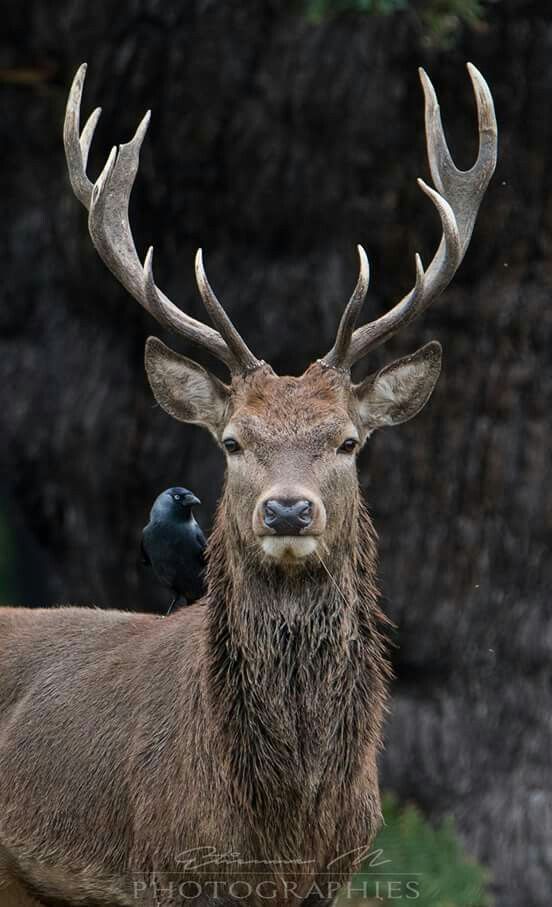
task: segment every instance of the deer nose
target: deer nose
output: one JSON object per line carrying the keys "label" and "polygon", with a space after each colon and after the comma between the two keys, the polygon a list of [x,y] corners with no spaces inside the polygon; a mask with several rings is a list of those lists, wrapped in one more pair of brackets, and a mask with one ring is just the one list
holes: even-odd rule
{"label": "deer nose", "polygon": [[304,499],[268,499],[263,506],[263,521],[265,526],[273,531],[277,535],[283,536],[288,535],[298,535],[300,531],[309,527],[312,522],[313,506],[311,501]]}

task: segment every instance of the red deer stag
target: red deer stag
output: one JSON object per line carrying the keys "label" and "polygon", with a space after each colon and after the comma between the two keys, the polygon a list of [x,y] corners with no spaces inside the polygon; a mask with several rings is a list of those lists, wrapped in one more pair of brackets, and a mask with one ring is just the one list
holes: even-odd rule
{"label": "red deer stag", "polygon": [[43,611],[7,609],[0,612],[0,880],[2,905],[94,906],[199,904],[329,902],[352,871],[355,849],[370,845],[381,819],[376,765],[388,676],[377,593],[375,533],[359,492],[356,456],[374,429],[407,421],[422,409],[437,382],[442,356],[436,341],[354,384],[350,367],[420,313],[446,288],[464,257],[479,206],[496,163],[496,126],[491,93],[478,71],[469,64],[479,118],[479,150],[476,164],[466,173],[455,168],[444,137],[436,94],[426,74],[421,71],[430,169],[436,189],[418,181],[443,223],[440,245],[426,271],[417,255],[415,287],[380,319],[355,327],[368,285],[368,261],[359,245],[360,273],[331,350],[300,377],[279,377],[251,352],[218,301],[206,277],[200,250],[195,261],[199,291],[214,329],[181,312],[154,283],[151,248],[141,265],[130,230],[128,206],[148,119],[146,115],[131,142],[113,149],[95,185],[86,176],[87,155],[100,111],[94,111],[80,135],[79,118],[85,66],[77,72],[68,101],[64,138],[72,189],[89,212],[89,232],[99,255],[122,284],[158,321],[207,349],[230,369],[229,385],[152,337],[147,341],[145,365],[155,399],[173,418],[207,427],[227,456],[226,480],[210,545],[205,601],[165,620],[149,615],[64,608]]}

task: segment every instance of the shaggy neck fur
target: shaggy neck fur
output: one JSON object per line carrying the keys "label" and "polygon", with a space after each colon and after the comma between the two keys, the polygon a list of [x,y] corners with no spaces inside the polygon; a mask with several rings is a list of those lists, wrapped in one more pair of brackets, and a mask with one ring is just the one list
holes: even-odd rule
{"label": "shaggy neck fur", "polygon": [[338,809],[362,764],[368,746],[374,752],[379,740],[387,670],[380,627],[382,621],[375,584],[376,550],[374,528],[359,500],[352,509],[350,530],[343,534],[343,543],[323,557],[327,571],[314,555],[307,566],[292,571],[262,560],[246,547],[232,521],[232,507],[223,498],[210,544],[208,579],[209,664],[212,705],[229,769],[229,784],[243,814],[249,814],[261,840],[281,856],[301,852],[306,828],[315,829],[325,806]]}

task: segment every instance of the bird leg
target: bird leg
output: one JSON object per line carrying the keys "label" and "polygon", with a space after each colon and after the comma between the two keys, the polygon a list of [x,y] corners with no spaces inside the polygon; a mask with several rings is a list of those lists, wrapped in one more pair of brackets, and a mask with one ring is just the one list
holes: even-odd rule
{"label": "bird leg", "polygon": [[171,602],[167,612],[165,616],[169,616],[172,611],[173,607],[178,603],[181,597],[178,593],[173,599]]}

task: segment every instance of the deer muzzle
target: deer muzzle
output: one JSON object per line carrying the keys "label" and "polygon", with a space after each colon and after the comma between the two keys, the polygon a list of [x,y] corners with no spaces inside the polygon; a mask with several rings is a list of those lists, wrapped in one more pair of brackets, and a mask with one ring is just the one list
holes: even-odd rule
{"label": "deer muzzle", "polygon": [[264,553],[273,558],[295,560],[304,558],[316,550],[319,536],[324,532],[326,525],[326,512],[323,504],[319,497],[311,491],[303,488],[273,488],[258,500],[253,517],[253,529],[262,546]]}
{"label": "deer muzzle", "polygon": [[308,529],[312,522],[313,503],[306,499],[293,500],[287,499],[268,499],[263,506],[263,522],[265,526],[279,536],[298,535],[304,530]]}

